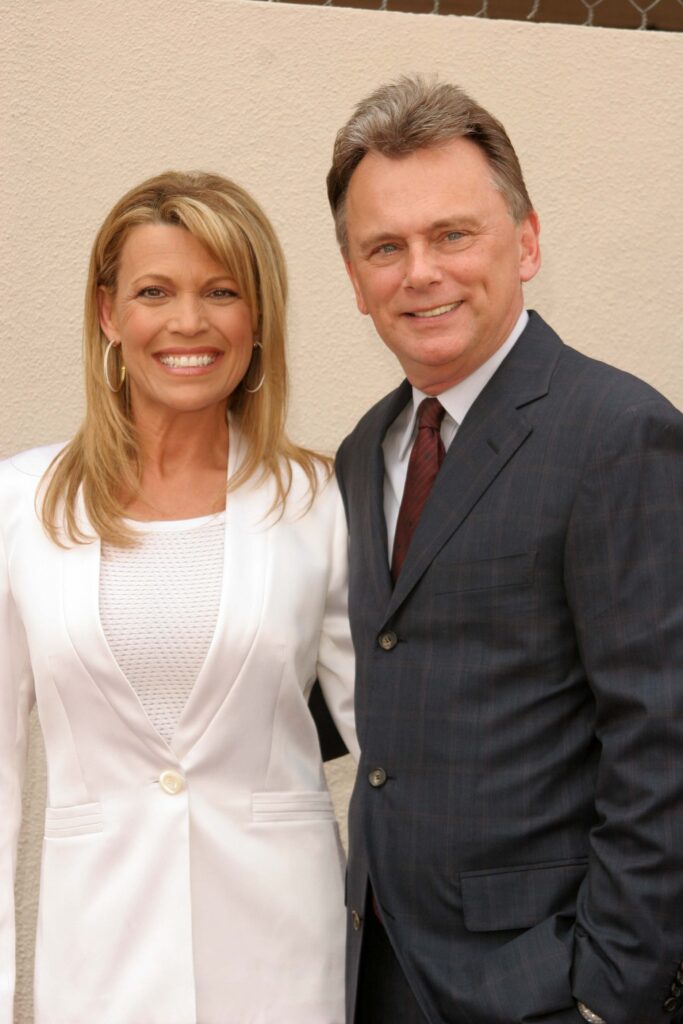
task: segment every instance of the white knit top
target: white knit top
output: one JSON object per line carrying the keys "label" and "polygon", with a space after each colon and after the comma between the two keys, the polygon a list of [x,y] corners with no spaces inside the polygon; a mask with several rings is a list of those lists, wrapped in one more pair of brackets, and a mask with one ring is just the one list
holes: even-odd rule
{"label": "white knit top", "polygon": [[122,548],[102,544],[99,594],[101,623],[109,646],[121,670],[135,691],[152,725],[169,744],[172,739],[179,719],[204,662],[216,628],[222,584],[225,512],[216,515],[178,521],[147,522],[126,521],[141,536],[134,548]]}

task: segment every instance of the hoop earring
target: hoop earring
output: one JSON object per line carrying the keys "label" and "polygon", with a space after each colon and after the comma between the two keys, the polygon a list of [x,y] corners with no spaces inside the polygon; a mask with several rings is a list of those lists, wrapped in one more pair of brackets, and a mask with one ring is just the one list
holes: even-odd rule
{"label": "hoop earring", "polygon": [[[244,389],[247,393],[254,394],[258,392],[262,387],[264,383],[265,379],[265,372],[261,378],[258,384],[255,388],[250,388],[245,385]],[[260,341],[256,341],[253,346],[254,350],[258,349],[262,349],[262,345]]]}
{"label": "hoop earring", "polygon": [[114,340],[110,340],[104,352],[103,365],[104,376],[106,384],[110,391],[115,394],[120,392],[124,384],[126,376],[126,367],[122,363],[120,370],[118,387],[113,387],[109,375],[109,355],[112,347],[116,347]]}

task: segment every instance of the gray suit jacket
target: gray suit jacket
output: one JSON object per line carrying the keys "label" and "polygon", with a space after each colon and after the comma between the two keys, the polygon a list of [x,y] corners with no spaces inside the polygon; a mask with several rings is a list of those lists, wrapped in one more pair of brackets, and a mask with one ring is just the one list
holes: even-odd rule
{"label": "gray suit jacket", "polygon": [[357,926],[370,880],[395,950],[430,1024],[566,1024],[581,1021],[573,1000],[581,1000],[613,1024],[656,1024],[683,1019],[683,417],[647,384],[568,348],[535,313],[526,330],[469,412],[447,454],[394,589],[389,575],[383,507],[382,436],[411,395],[407,382],[369,411],[340,448],[337,471],[350,527],[351,621],[357,656],[357,724],[363,754],[350,812],[349,909],[349,1020],[354,1006],[362,927]]}

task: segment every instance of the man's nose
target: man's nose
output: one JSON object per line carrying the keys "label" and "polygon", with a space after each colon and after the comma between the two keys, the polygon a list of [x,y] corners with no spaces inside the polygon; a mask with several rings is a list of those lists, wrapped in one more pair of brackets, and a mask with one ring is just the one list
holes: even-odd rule
{"label": "man's nose", "polygon": [[409,247],[407,253],[405,283],[408,287],[423,288],[441,280],[442,274],[437,254],[429,244],[421,244]]}

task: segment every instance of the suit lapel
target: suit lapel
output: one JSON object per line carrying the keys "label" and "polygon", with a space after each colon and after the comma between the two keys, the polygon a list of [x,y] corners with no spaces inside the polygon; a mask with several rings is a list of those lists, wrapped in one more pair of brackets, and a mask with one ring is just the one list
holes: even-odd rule
{"label": "suit lapel", "polygon": [[[264,598],[268,548],[272,518],[264,516],[274,497],[270,481],[249,481],[228,497],[226,509],[222,590],[216,627],[208,652],[178,722],[170,747],[181,760],[204,733],[230,692],[248,656],[260,625]],[[74,650],[91,679],[129,729],[160,757],[168,759],[169,747],[150,722],[136,693],[114,658],[102,629],[99,610],[99,590],[101,543],[98,538],[91,543],[76,545],[64,551],[64,603],[66,627]],[[232,424],[228,475],[233,477],[244,455],[237,430]],[[93,534],[82,500],[79,496],[78,521],[85,534]]]}
{"label": "suit lapel", "polygon": [[462,523],[501,471],[532,432],[533,427],[522,408],[546,395],[562,343],[535,313],[531,313],[529,324],[512,350],[472,406],[452,443],[414,534],[399,578],[386,606],[385,622],[391,617],[419,581],[440,550]]}
{"label": "suit lapel", "polygon": [[[269,546],[273,533],[273,524],[277,514],[265,515],[274,500],[275,492],[272,480],[257,478],[249,480],[237,490],[228,492],[225,522],[223,581],[216,628],[207,655],[177,725],[171,747],[181,760],[206,731],[225,701],[229,698],[249,656],[263,619]],[[236,427],[231,420],[228,477],[234,478],[244,454]]]}
{"label": "suit lapel", "polygon": [[[135,735],[143,739],[144,744],[162,758],[168,756],[168,746],[151,724],[136,694],[118,665],[107,642],[101,624],[99,606],[99,591],[101,543],[98,537],[90,543],[75,545],[63,551],[63,594],[65,625],[77,657],[95,686],[99,689],[113,710]],[[77,512],[79,526],[86,536],[94,532],[88,521],[80,494]]]}
{"label": "suit lapel", "polygon": [[360,510],[363,517],[357,538],[351,533],[351,544],[358,542],[361,547],[360,559],[353,559],[362,566],[374,591],[376,607],[384,608],[391,597],[393,584],[390,576],[386,524],[384,512],[384,481],[385,471],[382,444],[386,431],[410,399],[412,390],[408,382],[404,382],[373,409],[365,422],[363,432],[356,449],[362,460],[356,477],[364,491],[353,496],[355,510]]}

